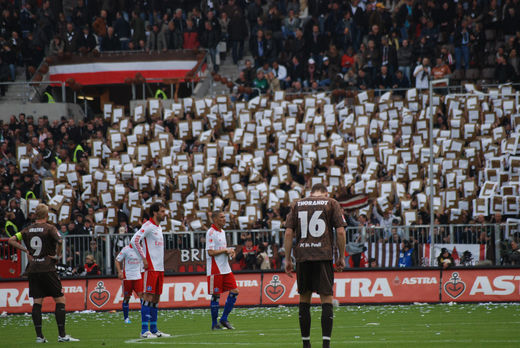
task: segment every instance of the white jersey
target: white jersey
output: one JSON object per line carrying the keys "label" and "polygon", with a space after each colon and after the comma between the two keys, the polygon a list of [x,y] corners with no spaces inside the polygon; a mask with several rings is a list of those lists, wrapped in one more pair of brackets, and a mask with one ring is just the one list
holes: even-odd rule
{"label": "white jersey", "polygon": [[143,263],[141,258],[139,255],[131,245],[124,247],[117,256],[116,259],[119,262],[123,264],[123,274],[125,280],[134,280],[141,279],[141,273],[143,270]]}
{"label": "white jersey", "polygon": [[229,263],[229,257],[227,253],[223,253],[215,256],[211,256],[208,254],[208,250],[219,250],[226,249],[227,247],[225,232],[222,230],[217,229],[213,224],[206,234],[206,244],[207,276],[211,275],[226,274],[231,273],[231,269]]}
{"label": "white jersey", "polygon": [[164,241],[161,226],[157,225],[152,218],[143,224],[139,231],[135,233],[131,240],[131,245],[138,253],[142,259],[146,258],[148,265],[148,270],[155,271],[164,271]]}

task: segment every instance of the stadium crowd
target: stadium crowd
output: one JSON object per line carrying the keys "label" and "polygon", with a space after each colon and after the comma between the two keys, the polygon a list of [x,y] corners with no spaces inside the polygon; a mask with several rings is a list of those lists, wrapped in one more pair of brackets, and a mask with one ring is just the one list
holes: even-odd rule
{"label": "stadium crowd", "polygon": [[236,82],[265,91],[269,88],[301,90],[333,89],[337,87],[356,89],[425,87],[430,77],[440,78],[448,75],[457,80],[519,81],[520,5],[517,0],[498,1],[494,0],[437,1],[429,0],[389,0],[380,2],[363,0],[341,1],[314,0],[310,1],[287,0],[279,1],[249,0],[204,0],[195,6],[189,1],[82,1],[46,1],[1,2],[2,19],[0,25],[0,81],[15,81],[17,66],[25,66],[28,77],[32,74],[46,55],[64,56],[77,53],[86,55],[101,51],[135,50],[156,51],[207,48],[217,71],[217,55],[231,52],[234,63],[238,64],[244,56],[244,48],[248,48],[254,59],[252,69],[246,67],[244,76]]}
{"label": "stadium crowd", "polygon": [[[276,229],[282,226],[291,200],[298,198],[318,179],[328,183],[340,201],[365,193],[372,198],[364,208],[345,211],[350,226],[384,227],[383,231],[369,230],[369,240],[402,243],[403,236],[398,226],[427,224],[430,216],[425,206],[425,170],[414,172],[398,165],[424,165],[424,153],[414,147],[427,140],[420,127],[406,122],[424,121],[423,95],[405,99],[409,111],[403,110],[404,102],[377,102],[371,98],[355,101],[355,105],[372,104],[374,108],[359,110],[340,102],[334,106],[328,96],[312,96],[313,104],[262,96],[255,104],[240,104],[252,110],[246,117],[228,100],[209,99],[201,110],[191,98],[183,101],[182,112],[163,120],[163,111],[147,115],[144,121],[135,121],[131,109],[124,130],[109,118],[97,117],[76,122],[66,117],[54,122],[21,114],[2,122],[0,134],[0,213],[6,225],[2,232],[9,235],[31,222],[30,201],[34,199],[49,202],[59,188],[66,199],[52,205],[56,222],[62,235],[96,235],[106,233],[133,233],[145,216],[133,217],[133,208],[145,207],[158,198],[170,204],[169,230],[207,230],[211,205],[229,210],[226,229]],[[292,89],[349,86],[360,91],[377,87],[423,87],[430,75],[430,61],[436,61],[439,73],[431,69],[434,78],[457,70],[487,67],[499,62],[495,72],[505,67],[497,81],[516,80],[518,65],[515,55],[520,42],[517,0],[504,2],[499,6],[496,1],[407,1],[379,3],[355,0],[349,3],[320,1],[235,2],[203,1],[199,7],[185,8],[175,2],[102,2],[77,0],[74,4],[45,1],[40,6],[28,0],[19,8],[8,2],[2,2],[2,58],[11,73],[14,65],[37,66],[45,55],[124,49],[154,50],[207,47],[215,62],[217,44],[224,40],[237,64],[243,57],[243,46],[247,43],[255,62],[247,61],[237,83],[265,90],[269,88],[263,76],[278,80],[281,89]],[[435,212],[435,224],[462,223],[503,223],[502,213],[476,214],[471,199],[476,199],[478,185],[467,191],[453,173],[475,183],[495,180],[487,169],[511,169],[515,163],[504,159],[498,168],[489,168],[490,159],[513,151],[502,145],[515,135],[516,121],[504,104],[478,100],[493,117],[479,113],[476,120],[465,116],[464,123],[486,125],[466,130],[454,115],[453,108],[468,113],[470,108],[445,100],[436,108],[436,139],[453,140],[462,147],[438,144],[443,168],[439,189],[452,191],[464,204],[447,206]],[[264,248],[276,244],[271,234],[258,235],[241,237],[238,260],[242,269],[266,267]],[[68,255],[71,265],[80,266],[88,254],[103,266],[104,244],[93,238],[86,246],[69,245]],[[474,237],[472,230],[463,230],[456,236],[459,242],[495,243],[487,232]],[[368,183],[385,184],[394,180],[403,187],[392,186],[393,197],[385,202]],[[187,236],[168,236],[171,248],[187,247]],[[175,150],[167,152],[159,140],[160,153],[152,157],[151,141],[159,139]],[[461,163],[448,162],[454,152],[466,159],[467,171]],[[97,183],[107,181],[109,201],[102,197]],[[146,159],[138,160],[136,145],[148,147]],[[113,131],[120,132],[123,146],[114,148]],[[128,178],[121,175],[126,161],[134,163]],[[270,267],[280,268],[283,257],[279,252]],[[123,196],[116,199],[114,184],[123,185]],[[419,230],[411,236],[417,241],[429,241]],[[113,251],[120,249],[128,241],[122,236]],[[138,138],[135,146],[125,141],[131,136]],[[185,136],[180,133],[186,123],[191,131]],[[101,152],[96,155],[95,142],[103,144]],[[196,134],[193,124],[200,121],[201,129]],[[258,207],[245,215],[246,205]],[[205,162],[215,152],[216,163]],[[179,174],[188,177],[187,185],[180,181]],[[90,158],[99,156],[100,162],[94,165]],[[47,178],[55,184],[52,188],[44,184]],[[224,160],[225,146],[232,154]],[[436,242],[444,240],[439,228]],[[222,105],[218,116],[212,107]],[[164,162],[161,157],[171,157],[173,163]],[[71,207],[63,216],[62,205]],[[483,28],[494,30],[484,36]],[[232,112],[231,121],[223,115]],[[412,217],[405,215],[410,211],[417,213]],[[258,120],[258,111],[266,112]],[[29,166],[20,165],[27,158]],[[129,195],[138,192],[136,200]],[[198,180],[197,172],[205,174]]]}

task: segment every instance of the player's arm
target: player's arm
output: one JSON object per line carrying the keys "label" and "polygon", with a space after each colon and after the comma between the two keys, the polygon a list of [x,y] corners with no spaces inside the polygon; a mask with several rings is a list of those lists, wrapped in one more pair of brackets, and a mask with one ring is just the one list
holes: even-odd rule
{"label": "player's arm", "polygon": [[121,264],[125,257],[125,256],[122,249],[117,256],[115,260],[115,265],[119,279],[124,279],[123,273],[123,269],[122,264]]}
{"label": "player's arm", "polygon": [[26,253],[30,261],[32,260],[32,256],[27,248],[19,242],[22,240],[22,234],[23,233],[19,232],[14,235],[10,237],[8,241],[8,245],[22,251]]}
{"label": "player's arm", "polygon": [[339,256],[336,262],[336,267],[337,271],[341,271],[344,269],[345,265],[345,260],[346,238],[346,232],[344,227],[339,227],[337,228],[336,229],[336,241],[339,252]]}
{"label": "player's arm", "polygon": [[209,256],[214,257],[218,255],[224,254],[228,254],[230,257],[234,257],[235,252],[233,248],[228,248],[216,249],[215,243],[210,241],[214,240],[212,239],[208,232],[206,236],[206,242],[207,240],[206,248],[206,252],[207,250]]}
{"label": "player's arm", "polygon": [[292,261],[291,254],[294,235],[294,230],[291,228],[287,227],[285,231],[284,241],[285,257],[285,271],[291,278],[292,276],[292,272],[294,268]]}
{"label": "player's arm", "polygon": [[146,237],[147,231],[145,228],[141,228],[135,233],[130,242],[132,246],[137,252],[142,259],[143,263],[144,270],[148,269],[148,263],[142,247],[141,244],[141,240]]}

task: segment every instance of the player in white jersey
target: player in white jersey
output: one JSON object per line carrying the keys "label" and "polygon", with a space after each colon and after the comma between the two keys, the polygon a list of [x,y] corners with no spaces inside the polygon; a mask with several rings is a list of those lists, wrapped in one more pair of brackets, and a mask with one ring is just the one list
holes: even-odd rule
{"label": "player in white jersey", "polygon": [[142,327],[141,338],[169,337],[170,335],[162,332],[157,329],[158,306],[159,299],[162,292],[164,275],[164,242],[162,228],[158,225],[166,217],[166,212],[164,204],[157,202],[151,205],[149,211],[150,219],[144,223],[131,239],[131,246],[135,249],[142,259],[144,269],[143,290],[141,310]]}
{"label": "player in white jersey", "polygon": [[[225,215],[220,210],[212,214],[213,223],[206,235],[207,278],[209,294],[212,295],[210,306],[211,310],[212,324],[212,330],[229,329],[235,329],[228,321],[228,316],[234,306],[239,292],[236,281],[229,264],[229,258],[234,258],[235,252],[233,248],[227,248],[226,236],[222,228],[225,224]],[[222,316],[219,323],[218,318],[220,294],[229,291]]]}
{"label": "player in white jersey", "polygon": [[124,317],[124,323],[130,323],[129,314],[129,301],[133,291],[135,292],[139,298],[142,298],[143,286],[143,282],[141,274],[143,270],[143,263],[140,256],[131,245],[128,245],[123,248],[117,256],[115,261],[115,265],[118,273],[118,277],[122,280],[122,284],[124,296],[122,306]]}

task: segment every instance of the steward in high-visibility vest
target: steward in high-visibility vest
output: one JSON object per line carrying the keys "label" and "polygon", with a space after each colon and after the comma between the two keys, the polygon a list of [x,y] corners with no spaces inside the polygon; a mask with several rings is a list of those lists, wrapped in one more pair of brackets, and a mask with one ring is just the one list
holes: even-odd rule
{"label": "steward in high-visibility vest", "polygon": [[18,232],[18,228],[12,221],[8,220],[7,220],[5,224],[5,233],[10,237],[14,235]]}
{"label": "steward in high-visibility vest", "polygon": [[164,100],[168,99],[166,94],[162,89],[157,89],[157,90],[155,94],[155,98],[157,99],[162,98]]}
{"label": "steward in high-visibility vest", "polygon": [[51,94],[48,92],[44,92],[44,94],[47,98],[47,103],[55,103],[55,101]]}
{"label": "steward in high-visibility vest", "polygon": [[73,162],[76,163],[77,163],[80,156],[78,156],[78,151],[81,151],[81,155],[85,152],[84,148],[80,145],[82,144],[78,144],[75,149],[73,155]]}

